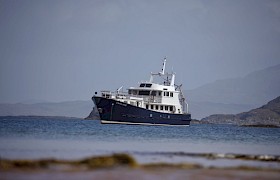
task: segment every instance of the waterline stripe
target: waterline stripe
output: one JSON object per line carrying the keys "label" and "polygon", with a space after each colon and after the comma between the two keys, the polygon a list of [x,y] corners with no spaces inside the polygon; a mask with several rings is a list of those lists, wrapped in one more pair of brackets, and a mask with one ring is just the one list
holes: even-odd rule
{"label": "waterline stripe", "polygon": [[120,124],[135,125],[140,125],[155,126],[183,126],[185,127],[190,125],[176,125],[164,124],[160,124],[144,123],[139,123],[125,122],[111,121],[105,120],[101,120],[101,123],[104,124]]}

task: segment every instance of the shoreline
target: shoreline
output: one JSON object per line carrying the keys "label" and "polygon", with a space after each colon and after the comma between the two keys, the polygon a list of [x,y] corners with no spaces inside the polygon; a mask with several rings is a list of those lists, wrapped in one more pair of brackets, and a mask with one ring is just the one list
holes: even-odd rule
{"label": "shoreline", "polygon": [[[3,115],[5,116],[0,116],[0,118],[27,118],[34,119],[38,118],[45,119],[50,119],[73,120],[88,120],[99,121],[100,119],[96,117],[97,118],[83,117],[77,117],[59,116],[53,116],[35,115],[6,115],[8,116]],[[217,123],[205,121],[194,119],[192,119],[190,123],[190,127],[192,125],[203,125],[207,124],[212,125],[210,124],[217,125],[231,125],[243,127],[260,128],[280,128],[280,126],[271,124],[270,123],[266,124],[262,123],[263,124],[235,124],[223,123],[217,122]]]}
{"label": "shoreline", "polygon": [[[111,154],[113,155],[101,156],[95,156],[78,160],[66,160],[48,159],[26,160],[9,160],[1,158],[0,161],[0,173],[2,178],[6,179],[39,178],[41,179],[56,178],[87,179],[97,178],[98,179],[130,179],[135,176],[139,179],[184,179],[187,177],[208,179],[215,178],[236,178],[241,179],[245,178],[272,179],[276,179],[280,177],[280,169],[264,167],[236,166],[232,167],[207,167],[200,164],[184,162],[186,163],[153,163],[139,164],[131,155],[125,154]],[[276,160],[279,164],[280,159]]]}

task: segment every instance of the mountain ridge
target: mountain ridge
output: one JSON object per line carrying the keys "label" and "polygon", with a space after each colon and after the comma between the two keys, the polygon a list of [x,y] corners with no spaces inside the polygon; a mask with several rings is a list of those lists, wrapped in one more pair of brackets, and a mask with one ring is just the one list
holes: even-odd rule
{"label": "mountain ridge", "polygon": [[194,89],[185,91],[187,97],[193,101],[198,102],[204,101],[211,102],[219,103],[238,104],[248,104],[255,105],[259,106],[268,101],[278,96],[280,91],[280,64],[269,67],[264,69],[252,72],[243,77],[232,78],[217,80],[211,83],[208,83],[204,85]]}
{"label": "mountain ridge", "polygon": [[[193,118],[199,119],[212,114],[233,114],[249,110],[260,106],[272,99],[273,99],[279,96],[280,88],[280,64],[259,70],[250,73],[242,77],[224,79],[215,81],[204,85],[194,89],[184,91],[187,98],[192,104],[195,104],[195,106],[190,105],[190,109],[193,114]],[[212,107],[206,104],[211,102]],[[205,109],[208,109],[211,108],[211,111],[205,111]],[[226,106],[221,106],[221,104],[225,104]]]}
{"label": "mountain ridge", "polygon": [[[225,79],[216,81],[212,83],[209,83],[194,89],[185,91],[185,94],[189,103],[189,109],[194,119],[201,119],[212,114],[235,114],[251,110],[251,109],[256,108],[279,96],[280,88],[280,64],[252,72],[243,77]],[[28,103],[22,103],[10,104],[4,103],[0,104],[0,116],[15,115],[15,116],[22,115],[55,116],[64,116],[84,118],[87,117],[92,110],[94,106],[93,102],[89,100],[87,101],[81,101],[77,100],[77,101],[52,102]]]}
{"label": "mountain ridge", "polygon": [[201,122],[202,123],[227,124],[246,125],[271,125],[280,127],[280,96],[270,101],[266,104],[258,108],[250,110],[251,111],[234,114],[217,114],[211,115],[202,119]]}

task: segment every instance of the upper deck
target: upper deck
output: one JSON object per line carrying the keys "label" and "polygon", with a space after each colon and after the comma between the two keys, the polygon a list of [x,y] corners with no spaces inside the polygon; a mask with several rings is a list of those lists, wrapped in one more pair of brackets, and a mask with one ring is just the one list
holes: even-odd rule
{"label": "upper deck", "polygon": [[188,112],[188,106],[180,86],[175,85],[175,73],[165,73],[166,58],[164,58],[163,65],[161,72],[157,73],[151,73],[150,80],[148,81],[141,82],[138,86],[134,87],[129,87],[127,92],[123,92],[121,86],[116,92],[106,91],[101,91],[102,97],[113,99],[121,102],[133,105],[139,107],[157,111],[162,112],[176,113],[180,114],[184,112]]}
{"label": "upper deck", "polygon": [[150,80],[148,81],[142,82],[136,87],[130,87],[127,92],[123,92],[121,87],[115,92],[105,91],[101,91],[102,97],[114,99],[122,102],[138,106],[144,108],[154,110],[152,109],[159,110],[163,108],[159,106],[168,107],[169,111],[176,113],[181,113],[187,111],[188,113],[188,106],[186,102],[185,103],[185,98],[181,89],[181,86],[175,86],[175,73],[165,73],[166,58],[164,58],[163,64],[162,71],[158,73],[151,73]]}

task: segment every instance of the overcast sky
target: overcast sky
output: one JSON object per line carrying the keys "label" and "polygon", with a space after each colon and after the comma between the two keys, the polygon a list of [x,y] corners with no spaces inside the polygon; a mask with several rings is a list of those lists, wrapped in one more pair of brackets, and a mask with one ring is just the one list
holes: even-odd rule
{"label": "overcast sky", "polygon": [[0,103],[8,102],[12,103],[33,100],[55,101],[82,100],[89,100],[95,91],[107,89],[114,90],[121,86],[127,87],[134,86],[142,80],[148,80],[150,71],[156,72],[160,71],[163,58],[167,56],[167,69],[176,71],[178,84],[183,83],[185,89],[192,89],[207,83],[220,79],[244,76],[250,72],[280,63],[280,1],[262,0],[165,0],[46,0],[0,0]]}

